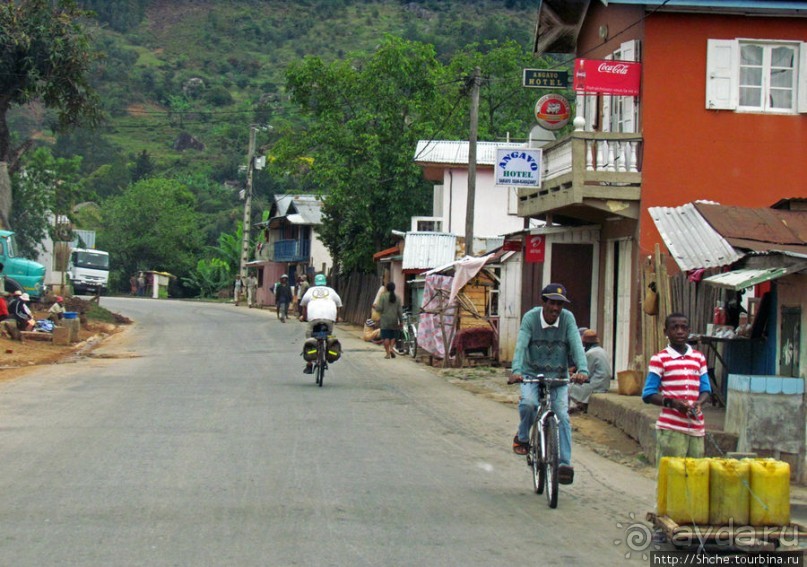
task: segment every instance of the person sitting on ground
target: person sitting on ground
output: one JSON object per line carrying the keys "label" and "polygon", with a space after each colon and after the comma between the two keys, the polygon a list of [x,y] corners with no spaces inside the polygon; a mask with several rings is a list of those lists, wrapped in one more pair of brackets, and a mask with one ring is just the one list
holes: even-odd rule
{"label": "person sitting on ground", "polygon": [[65,309],[63,304],[64,300],[62,296],[56,296],[55,301],[48,311],[48,315],[47,319],[51,321],[56,325],[61,321],[65,313]]}
{"label": "person sitting on ground", "polygon": [[[541,292],[543,306],[533,308],[523,316],[512,363],[512,374],[508,380],[509,384],[522,382],[522,375],[543,375],[548,379],[561,379],[569,377],[568,368],[571,361],[578,371],[570,377],[572,382],[581,383],[588,380],[587,363],[575,317],[565,306],[569,304],[566,289],[562,284],[550,283]],[[559,436],[560,440],[558,482],[562,484],[572,484],[574,476],[574,470],[571,464],[571,450],[572,440],[568,409],[568,393],[569,385],[565,384],[549,389],[551,407],[559,421]],[[520,455],[526,455],[529,447],[529,431],[536,417],[538,405],[538,383],[522,384],[519,406],[520,421],[517,433],[513,440],[513,451]]]}
{"label": "person sitting on ground", "polygon": [[[338,317],[338,309],[342,307],[342,300],[336,291],[327,286],[327,277],[322,274],[317,274],[314,279],[314,286],[310,287],[300,301],[300,306],[303,310],[303,318],[308,321],[306,332],[306,338],[311,338],[315,325],[322,324],[327,325],[328,335],[332,334],[334,325]],[[308,374],[313,374],[313,362],[307,362],[303,373]]]}
{"label": "person sitting on ground", "polygon": [[570,414],[580,412],[586,413],[591,393],[603,393],[609,390],[612,375],[611,362],[605,349],[600,346],[597,332],[592,329],[585,329],[582,333],[581,338],[585,352],[589,374],[589,383],[571,384],[569,388],[570,401],[576,404],[568,410]]}

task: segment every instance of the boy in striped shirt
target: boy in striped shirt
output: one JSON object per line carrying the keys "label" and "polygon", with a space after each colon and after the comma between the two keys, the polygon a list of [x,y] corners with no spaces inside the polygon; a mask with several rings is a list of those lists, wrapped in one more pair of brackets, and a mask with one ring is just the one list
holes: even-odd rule
{"label": "boy in striped shirt", "polygon": [[705,426],[701,407],[709,398],[711,391],[707,369],[707,363],[704,355],[686,343],[690,331],[688,318],[680,313],[672,313],[665,319],[665,333],[669,341],[669,346],[651,358],[642,396],[644,402],[661,406],[661,413],[656,423],[656,464],[663,457],[683,457],[700,458],[704,456],[704,444]]}

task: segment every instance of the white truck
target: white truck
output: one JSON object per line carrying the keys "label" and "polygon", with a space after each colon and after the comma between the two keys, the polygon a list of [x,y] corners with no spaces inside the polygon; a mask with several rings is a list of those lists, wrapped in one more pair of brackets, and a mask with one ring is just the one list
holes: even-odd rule
{"label": "white truck", "polygon": [[105,293],[108,285],[109,271],[109,252],[93,249],[74,248],[71,252],[68,264],[67,275],[75,294],[90,293]]}

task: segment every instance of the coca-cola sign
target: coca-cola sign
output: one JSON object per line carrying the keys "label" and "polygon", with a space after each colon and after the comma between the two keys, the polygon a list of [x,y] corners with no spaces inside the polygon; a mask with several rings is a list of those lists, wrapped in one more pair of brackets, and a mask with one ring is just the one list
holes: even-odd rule
{"label": "coca-cola sign", "polygon": [[641,64],[634,62],[611,60],[577,59],[575,62],[573,82],[573,88],[576,93],[594,94],[598,93],[623,96],[638,96],[640,92],[641,74]]}

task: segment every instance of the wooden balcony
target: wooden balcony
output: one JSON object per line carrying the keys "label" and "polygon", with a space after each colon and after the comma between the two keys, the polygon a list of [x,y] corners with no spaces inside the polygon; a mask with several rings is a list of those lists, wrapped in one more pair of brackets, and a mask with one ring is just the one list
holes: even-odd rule
{"label": "wooden balcony", "polygon": [[542,188],[519,188],[518,216],[545,219],[551,217],[554,222],[576,224],[601,222],[607,218],[619,217],[638,220],[640,209],[642,136],[638,133],[574,132],[568,136],[544,146]]}
{"label": "wooden balcony", "polygon": [[310,260],[310,256],[311,240],[280,240],[275,242],[273,251],[272,260],[276,262],[306,262]]}

